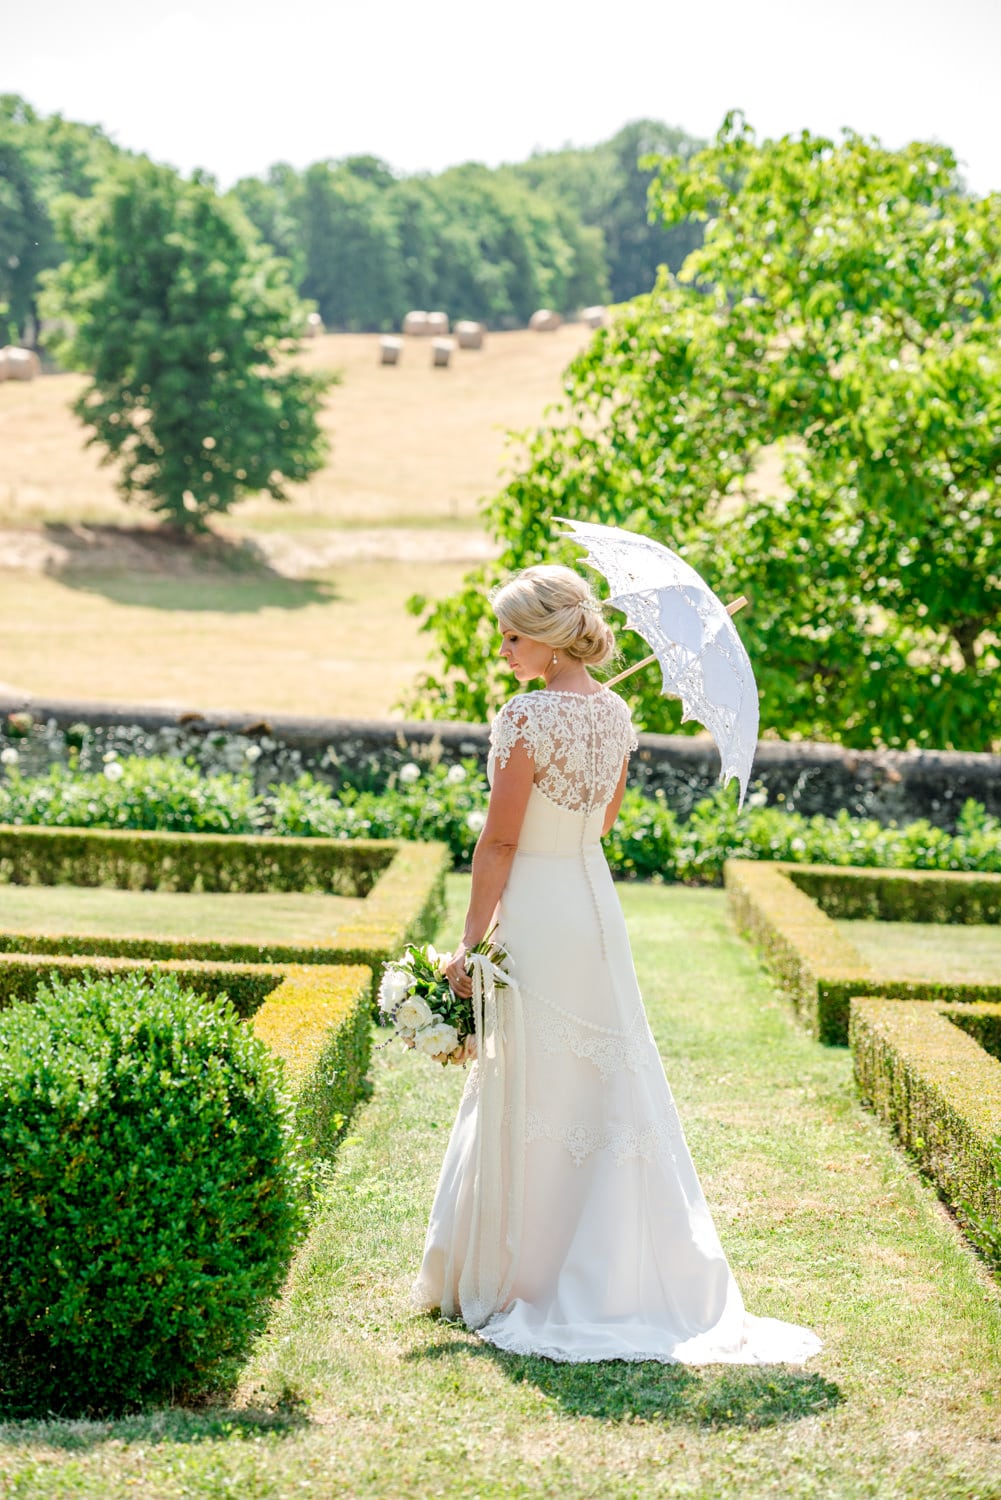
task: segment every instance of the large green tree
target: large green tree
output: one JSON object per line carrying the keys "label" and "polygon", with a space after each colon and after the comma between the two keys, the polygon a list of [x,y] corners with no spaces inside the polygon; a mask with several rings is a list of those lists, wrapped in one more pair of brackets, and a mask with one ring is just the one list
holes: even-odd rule
{"label": "large green tree", "polygon": [[68,320],[74,331],[60,353],[65,363],[89,373],[91,380],[74,408],[92,432],[88,442],[104,445],[107,461],[119,464],[121,494],[146,504],[174,527],[203,530],[212,514],[228,510],[242,496],[262,492],[286,501],[289,482],[306,480],[322,463],[326,451],[318,420],[318,405],[331,377],[308,373],[291,363],[306,311],[288,281],[286,267],[264,247],[236,204],[220,198],[208,179],[185,180],[171,170],[141,159],[119,165],[91,200],[65,199],[59,207],[58,225],[69,259],[48,277],[42,309],[53,318]]}
{"label": "large green tree", "polygon": [[[629,304],[568,371],[563,416],[531,439],[522,469],[485,513],[504,550],[497,567],[471,577],[463,593],[423,612],[441,660],[417,693],[421,712],[479,719],[509,687],[490,660],[495,643],[482,586],[490,577],[558,553],[552,517],[559,515],[626,525],[665,540],[703,570],[723,594],[747,593],[753,605],[740,622],[761,687],[763,729],[785,736],[835,739],[858,747],[918,745],[987,749],[997,745],[1001,714],[1001,198],[965,195],[950,151],[917,143],[895,153],[849,132],[840,143],[806,134],[759,143],[739,117],[730,117],[714,144],[690,158],[661,161],[653,199],[666,224],[702,220],[706,237],[676,278],[663,273],[654,292]],[[655,674],[646,672],[625,686],[641,722],[654,731],[679,728],[677,706],[659,696]]]}

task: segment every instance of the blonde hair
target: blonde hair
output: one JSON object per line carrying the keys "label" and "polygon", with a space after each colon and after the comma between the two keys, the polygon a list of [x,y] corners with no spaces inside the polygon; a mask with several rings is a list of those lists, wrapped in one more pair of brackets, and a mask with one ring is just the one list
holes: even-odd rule
{"label": "blonde hair", "polygon": [[490,601],[499,621],[519,633],[548,646],[566,651],[567,655],[588,665],[599,666],[611,659],[615,649],[614,634],[602,616],[602,606],[586,581],[568,567],[553,564],[531,566],[491,592]]}

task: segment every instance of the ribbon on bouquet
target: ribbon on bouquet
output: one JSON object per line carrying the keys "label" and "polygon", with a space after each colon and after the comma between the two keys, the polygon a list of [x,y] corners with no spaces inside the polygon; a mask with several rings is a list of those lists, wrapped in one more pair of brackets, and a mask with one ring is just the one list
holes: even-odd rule
{"label": "ribbon on bouquet", "polygon": [[[459,1311],[468,1328],[479,1328],[504,1307],[511,1291],[519,1258],[522,1227],[525,1151],[525,1036],[521,994],[514,979],[481,954],[467,955],[473,984],[473,1010],[477,1049],[479,1090],[473,1150],[473,1186],[468,1245],[458,1284]],[[497,994],[503,987],[503,1001]]]}

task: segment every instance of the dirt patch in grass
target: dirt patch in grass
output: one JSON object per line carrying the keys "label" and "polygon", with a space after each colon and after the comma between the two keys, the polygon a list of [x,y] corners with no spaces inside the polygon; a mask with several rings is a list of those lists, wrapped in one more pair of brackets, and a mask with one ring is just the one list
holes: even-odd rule
{"label": "dirt patch in grass", "polygon": [[395,527],[276,531],[248,537],[222,524],[210,535],[191,539],[152,525],[122,526],[49,523],[40,528],[0,529],[0,569],[49,574],[128,574],[183,577],[230,572],[270,574],[283,578],[307,579],[346,563],[385,561],[390,562],[474,565],[495,555],[498,550],[481,530]]}

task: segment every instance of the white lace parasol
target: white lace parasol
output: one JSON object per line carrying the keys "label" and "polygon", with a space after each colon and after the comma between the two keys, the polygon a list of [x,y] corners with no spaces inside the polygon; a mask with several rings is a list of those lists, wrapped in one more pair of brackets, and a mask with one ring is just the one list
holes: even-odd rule
{"label": "white lace parasol", "polygon": [[585,561],[604,575],[611,589],[610,604],[624,613],[629,626],[649,643],[662,671],[664,692],[681,698],[684,722],[696,720],[709,731],[721,755],[721,781],[739,780],[740,802],[744,802],[757,742],[759,718],[758,696],[753,670],[728,609],[693,568],[669,548],[653,540],[621,528],[555,518],[588,550]]}

